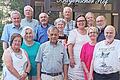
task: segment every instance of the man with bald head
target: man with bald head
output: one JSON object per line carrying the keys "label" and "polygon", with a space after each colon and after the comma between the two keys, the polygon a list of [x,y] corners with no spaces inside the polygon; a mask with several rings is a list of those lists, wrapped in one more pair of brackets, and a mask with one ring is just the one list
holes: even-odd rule
{"label": "man with bald head", "polygon": [[101,15],[97,17],[96,20],[96,26],[99,30],[99,34],[97,40],[98,42],[104,40],[105,38],[104,34],[104,30],[107,24],[106,25],[106,20],[105,16]]}
{"label": "man with bald head", "polygon": [[64,35],[65,33],[68,37],[69,34],[69,30],[70,31],[75,28],[75,21],[72,20],[72,8],[70,7],[64,7],[63,11],[63,15],[64,19],[66,22],[66,24],[64,30]]}
{"label": "man with bald head", "polygon": [[37,25],[36,31],[37,35],[36,33],[36,39],[35,40],[40,43],[42,44],[43,43],[47,41],[48,41],[48,36],[47,32],[48,28],[52,26],[53,25],[49,24],[49,17],[47,13],[40,13],[39,16],[39,25]]}
{"label": "man with bald head", "polygon": [[119,44],[120,46],[120,40],[114,39],[115,37],[116,32],[115,31],[115,27],[111,25],[109,25],[105,28],[104,32],[105,40],[102,41],[97,43],[94,50],[93,57],[94,55],[92,63],[93,65],[91,67],[90,75],[89,79],[90,78],[89,80],[93,79],[92,78],[92,71],[94,71],[94,75],[93,80],[119,80],[119,75],[120,59],[120,49]]}

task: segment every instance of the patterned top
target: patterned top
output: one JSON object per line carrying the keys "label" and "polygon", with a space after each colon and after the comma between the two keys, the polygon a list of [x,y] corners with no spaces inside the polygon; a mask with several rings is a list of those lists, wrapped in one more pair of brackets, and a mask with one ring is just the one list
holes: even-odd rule
{"label": "patterned top", "polygon": [[105,40],[102,41],[96,44],[93,55],[94,63],[94,71],[100,74],[108,74],[118,72],[120,68],[120,48],[119,44],[120,46],[120,41],[115,39],[110,45],[106,45],[105,42]]}
{"label": "patterned top", "polygon": [[70,31],[74,29],[75,27],[75,21],[72,20],[68,22],[67,23],[65,26],[64,30],[64,34],[68,36]]}

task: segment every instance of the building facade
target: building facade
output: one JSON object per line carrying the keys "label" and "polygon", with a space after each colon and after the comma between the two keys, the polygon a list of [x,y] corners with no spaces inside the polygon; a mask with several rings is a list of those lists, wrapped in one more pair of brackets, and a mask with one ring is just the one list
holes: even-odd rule
{"label": "building facade", "polygon": [[62,11],[65,6],[70,6],[73,10],[73,19],[75,19],[78,14],[84,14],[90,11],[91,12],[95,13],[95,16],[101,15],[105,15],[107,19],[107,24],[111,24],[115,26],[118,33],[119,35],[120,33],[120,7],[119,3],[120,5],[120,0],[24,0],[27,2],[24,4],[29,4],[35,9],[35,13],[34,16],[37,20],[38,19],[38,15],[42,12],[45,12],[49,14],[50,16],[50,21],[52,24],[54,20],[59,17],[62,17]]}

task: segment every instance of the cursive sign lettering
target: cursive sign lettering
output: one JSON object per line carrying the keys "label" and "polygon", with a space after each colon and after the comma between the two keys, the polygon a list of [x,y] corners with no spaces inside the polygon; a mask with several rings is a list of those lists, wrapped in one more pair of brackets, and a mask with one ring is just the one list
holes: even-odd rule
{"label": "cursive sign lettering", "polygon": [[100,4],[104,4],[104,7],[108,2],[110,0],[57,0],[58,3],[69,4],[70,5],[72,3],[91,3]]}

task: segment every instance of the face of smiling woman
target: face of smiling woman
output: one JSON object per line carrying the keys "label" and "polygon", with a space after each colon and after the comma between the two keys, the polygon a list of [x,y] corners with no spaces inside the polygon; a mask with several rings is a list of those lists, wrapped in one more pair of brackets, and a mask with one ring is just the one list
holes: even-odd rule
{"label": "face of smiling woman", "polygon": [[33,34],[34,36],[33,31],[29,28],[28,27],[25,31],[25,36],[24,36],[26,41],[28,42],[33,41],[33,36],[34,38]]}
{"label": "face of smiling woman", "polygon": [[20,36],[16,36],[18,37],[15,37],[12,43],[12,46],[13,50],[19,50],[21,46],[22,41]]}

